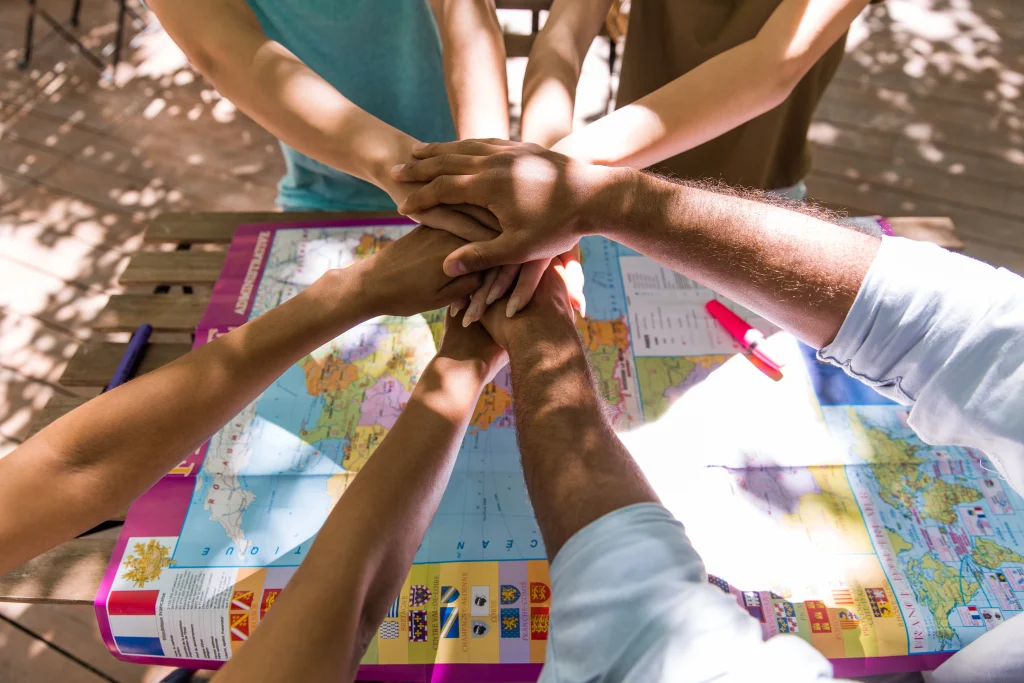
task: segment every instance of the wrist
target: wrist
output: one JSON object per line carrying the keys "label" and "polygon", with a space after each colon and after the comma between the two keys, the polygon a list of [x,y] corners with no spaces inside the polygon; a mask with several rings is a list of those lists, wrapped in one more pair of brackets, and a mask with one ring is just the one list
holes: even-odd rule
{"label": "wrist", "polygon": [[567,314],[553,306],[541,308],[536,299],[508,321],[507,343],[510,357],[541,345],[580,346],[580,340],[571,313]]}
{"label": "wrist", "polygon": [[368,152],[365,158],[365,179],[392,194],[391,190],[397,183],[391,175],[391,170],[396,164],[407,163],[413,159],[412,148],[418,140],[392,127],[389,135],[381,135],[373,150]]}
{"label": "wrist", "polygon": [[601,169],[593,183],[596,187],[593,197],[588,201],[583,214],[583,231],[588,234],[598,234],[618,242],[629,226],[645,222],[644,212],[648,203],[640,198],[649,195],[649,185],[650,176],[638,170],[626,167],[612,167],[594,166],[593,169]]}
{"label": "wrist", "polygon": [[489,369],[488,362],[476,355],[445,349],[443,345],[432,361],[432,365],[445,376],[457,377],[460,382],[468,382],[481,387],[485,384]]}
{"label": "wrist", "polygon": [[324,311],[331,321],[348,321],[347,328],[368,320],[381,314],[382,305],[367,293],[375,290],[362,284],[367,279],[361,261],[346,268],[340,268],[329,270],[299,295],[308,297],[318,309]]}

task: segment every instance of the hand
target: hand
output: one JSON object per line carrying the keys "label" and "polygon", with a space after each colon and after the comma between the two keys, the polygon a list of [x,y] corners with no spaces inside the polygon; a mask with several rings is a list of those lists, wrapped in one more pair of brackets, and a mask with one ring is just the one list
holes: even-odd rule
{"label": "hand", "polygon": [[481,324],[464,325],[461,316],[446,316],[445,329],[438,356],[450,358],[457,361],[471,361],[480,363],[483,384],[492,381],[497,374],[509,361],[504,349],[496,343]]}
{"label": "hand", "polygon": [[476,274],[452,278],[444,273],[442,267],[443,260],[455,249],[466,242],[447,232],[420,225],[403,237],[386,246],[376,253],[342,271],[331,271],[328,276],[338,272],[357,278],[373,315],[387,315],[406,316],[441,307],[469,295],[480,286],[483,276]]}
{"label": "hand", "polygon": [[511,338],[526,326],[535,325],[534,329],[542,331],[566,323],[573,327],[575,320],[575,309],[570,292],[572,287],[572,281],[583,276],[574,271],[579,267],[578,261],[564,262],[561,257],[556,257],[549,268],[544,271],[540,279],[533,299],[526,305],[518,316],[512,317],[503,314],[500,306],[490,307],[482,318],[481,322],[493,340],[503,348],[508,349]]}
{"label": "hand", "polygon": [[412,215],[443,204],[473,204],[487,209],[498,218],[502,232],[495,239],[469,244],[459,249],[445,261],[445,271],[451,274],[474,272],[497,266],[554,257],[571,249],[581,237],[615,219],[632,197],[635,176],[631,170],[586,165],[536,145],[496,140],[473,140],[414,146],[413,153],[421,160],[397,166],[392,173],[396,179],[408,182],[429,182],[412,193],[399,208],[402,213]]}

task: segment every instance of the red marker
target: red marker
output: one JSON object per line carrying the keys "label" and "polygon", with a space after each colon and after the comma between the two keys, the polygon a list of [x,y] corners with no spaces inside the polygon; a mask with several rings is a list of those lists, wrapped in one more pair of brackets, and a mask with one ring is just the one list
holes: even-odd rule
{"label": "red marker", "polygon": [[781,364],[770,357],[761,347],[761,343],[765,339],[764,335],[730,310],[717,300],[713,299],[706,303],[706,309],[711,316],[715,318],[744,349],[767,367],[775,372],[781,372]]}

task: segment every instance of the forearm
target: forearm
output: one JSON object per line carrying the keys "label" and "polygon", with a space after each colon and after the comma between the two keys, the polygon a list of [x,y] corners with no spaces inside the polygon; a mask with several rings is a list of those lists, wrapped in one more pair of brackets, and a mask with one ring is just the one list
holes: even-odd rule
{"label": "forearm", "polygon": [[459,361],[439,356],[430,364],[418,382],[410,400],[386,438],[345,491],[283,595],[249,643],[218,675],[217,681],[285,681],[352,680],[361,657],[401,586],[448,482],[471,412],[479,397],[487,373],[479,362]]}
{"label": "forearm", "polygon": [[550,560],[572,535],[605,514],[628,505],[658,500],[630,455],[613,432],[596,391],[587,360],[576,330],[568,319],[531,320],[528,308],[508,341],[518,440],[526,483]]}
{"label": "forearm", "polygon": [[558,141],[551,149],[580,160],[601,165],[645,168],[704,143],[778,106],[788,95],[795,82],[785,69],[761,50],[754,40],[714,57],[652,93],[594,122]]}
{"label": "forearm", "polygon": [[547,22],[538,35],[531,50],[524,78],[522,98],[522,140],[549,147],[572,132],[576,88],[587,52],[608,10],[609,0],[562,0],[553,4]]}
{"label": "forearm", "polygon": [[[335,272],[311,287],[297,297],[174,362],[94,399],[47,427],[0,462],[0,497],[9,502],[19,501],[16,515],[0,515],[0,536],[6,551],[0,555],[0,574],[48,548],[85,531],[127,506],[152,484],[206,441],[212,434],[258,396],[276,377],[311,350],[371,315],[358,302],[357,293],[341,272]],[[40,481],[47,481],[47,495],[25,495],[25,491],[37,490]]]}
{"label": "forearm", "polygon": [[506,55],[501,27],[498,21],[493,0],[441,0],[438,19],[443,48],[444,68],[449,101],[459,139],[478,138],[508,139],[509,133],[507,78],[505,69]]}
{"label": "forearm", "polygon": [[709,287],[769,319],[818,349],[832,341],[847,315],[877,251],[879,239],[809,215],[738,196],[719,193],[633,171],[620,172],[612,193],[621,193],[629,198],[608,205],[618,207],[619,215],[603,219],[598,231]]}
{"label": "forearm", "polygon": [[208,3],[191,0],[154,0],[150,3],[164,27],[198,70],[226,97],[275,136],[298,151],[333,167],[379,186],[388,182],[388,170],[396,163],[405,160],[415,140],[358,107],[280,44],[267,38],[254,15],[243,0],[224,0]]}

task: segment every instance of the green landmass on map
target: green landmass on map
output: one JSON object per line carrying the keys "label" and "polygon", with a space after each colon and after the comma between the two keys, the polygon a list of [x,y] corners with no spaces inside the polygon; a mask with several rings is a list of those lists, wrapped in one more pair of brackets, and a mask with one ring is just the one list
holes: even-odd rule
{"label": "green landmass on map", "polygon": [[956,606],[966,604],[981,587],[978,583],[962,575],[956,570],[938,560],[934,553],[929,552],[919,559],[913,557],[905,562],[905,573],[914,585],[917,598],[933,615],[936,629],[936,636],[944,646],[951,644],[957,634],[949,624],[949,614]]}
{"label": "green landmass on map", "polygon": [[955,506],[980,500],[984,495],[977,489],[959,484],[952,484],[930,475],[920,467],[925,461],[917,455],[919,447],[903,439],[894,437],[877,427],[864,425],[859,415],[853,407],[848,407],[848,416],[851,429],[860,444],[859,455],[871,464],[871,471],[879,484],[879,495],[886,502],[896,508],[916,509],[924,516],[946,525],[957,521]]}
{"label": "green landmass on map", "polygon": [[714,370],[730,359],[730,355],[708,355],[706,356],[674,357],[639,357],[635,359],[638,382],[642,398],[642,407],[645,419],[649,421],[658,419],[668,411],[673,402],[690,388],[702,381]]}
{"label": "green landmass on map", "polygon": [[425,312],[422,315],[428,325],[432,335],[436,349],[440,349],[441,342],[444,334],[445,316],[447,315],[448,307]]}
{"label": "green landmass on map", "polygon": [[972,555],[974,562],[981,566],[991,569],[997,569],[1006,563],[1013,563],[1024,564],[1024,557],[1012,550],[996,543],[988,538],[977,537]]}
{"label": "green landmass on map", "polygon": [[607,320],[588,318],[581,318],[577,323],[577,328],[589,360],[592,365],[600,394],[609,405],[616,406],[622,403],[623,389],[617,370],[621,365],[629,348],[629,330],[624,318]]}
{"label": "green landmass on map", "polygon": [[911,551],[914,547],[911,543],[907,541],[897,532],[889,527],[884,527],[891,546],[896,554],[906,551]]}

